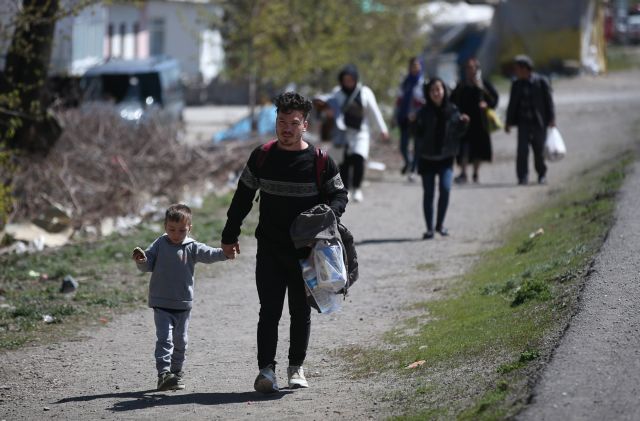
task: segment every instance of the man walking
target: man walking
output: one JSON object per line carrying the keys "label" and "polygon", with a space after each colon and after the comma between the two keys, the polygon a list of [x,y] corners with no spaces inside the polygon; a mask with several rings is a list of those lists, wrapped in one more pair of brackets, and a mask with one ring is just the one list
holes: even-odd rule
{"label": "man walking", "polygon": [[278,392],[275,360],[278,337],[278,327],[287,291],[290,320],[290,340],[287,375],[289,388],[308,387],[302,365],[306,356],[310,332],[310,307],[307,303],[301,271],[298,260],[305,256],[295,249],[289,234],[290,225],[300,213],[326,201],[338,218],[346,208],[347,196],[337,165],[329,157],[319,190],[316,169],[316,149],[302,139],[308,125],[307,119],[312,107],[311,101],[294,92],[286,92],[275,98],[277,142],[270,147],[260,146],[252,152],[244,168],[227,214],[227,221],[222,234],[222,247],[225,253],[240,253],[238,238],[243,220],[251,209],[256,192],[260,190],[260,205],[259,220],[255,235],[258,241],[256,260],[256,283],[260,304],[257,339],[259,373],[253,386],[256,390],[263,393]]}
{"label": "man walking", "polygon": [[546,136],[546,128],[555,126],[555,115],[551,89],[548,80],[533,71],[533,62],[527,55],[517,55],[514,60],[516,80],[512,83],[505,127],[505,131],[509,134],[511,126],[518,126],[518,136],[516,170],[519,184],[524,185],[528,183],[528,161],[529,145],[533,151],[535,169],[538,174],[538,184],[545,184],[547,167],[544,161],[543,153]]}

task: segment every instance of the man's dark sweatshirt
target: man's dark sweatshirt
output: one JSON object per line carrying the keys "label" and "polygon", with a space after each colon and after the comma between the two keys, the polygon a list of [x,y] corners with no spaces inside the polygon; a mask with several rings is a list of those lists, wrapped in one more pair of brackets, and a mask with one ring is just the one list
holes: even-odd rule
{"label": "man's dark sweatshirt", "polygon": [[[258,169],[258,158],[261,153],[259,146],[252,152],[242,174],[227,214],[227,221],[222,234],[222,243],[227,244],[237,243],[243,221],[251,209],[256,192],[260,190],[259,201],[260,207],[258,227],[255,234],[257,239],[275,245],[293,249],[293,245],[289,232],[293,220],[301,213],[323,202],[317,185],[315,165],[316,153],[313,144],[301,151],[289,151],[280,149],[277,144],[269,150]],[[342,181],[336,163],[328,157],[325,173],[322,179],[322,192],[337,218],[343,215],[347,202],[347,192]]]}

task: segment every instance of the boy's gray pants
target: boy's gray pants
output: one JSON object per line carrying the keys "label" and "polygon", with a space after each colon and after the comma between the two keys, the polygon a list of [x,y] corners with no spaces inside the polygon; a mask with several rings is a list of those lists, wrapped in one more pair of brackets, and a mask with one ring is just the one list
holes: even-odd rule
{"label": "boy's gray pants", "polygon": [[156,330],[156,335],[155,358],[158,375],[169,371],[174,373],[182,371],[188,340],[188,328],[191,310],[168,310],[157,308],[153,308],[154,312],[154,319]]}

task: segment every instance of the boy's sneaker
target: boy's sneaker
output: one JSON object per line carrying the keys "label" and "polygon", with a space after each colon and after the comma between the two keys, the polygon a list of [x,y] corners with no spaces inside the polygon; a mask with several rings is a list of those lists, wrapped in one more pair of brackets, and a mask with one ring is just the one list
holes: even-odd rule
{"label": "boy's sneaker", "polygon": [[309,386],[304,374],[303,366],[289,366],[287,370],[288,380],[288,384],[291,389],[302,388],[308,388]]}
{"label": "boy's sneaker", "polygon": [[267,394],[268,393],[273,393],[279,391],[273,365],[268,365],[267,367],[260,369],[260,371],[254,382],[254,389],[259,392]]}
{"label": "boy's sneaker", "polygon": [[171,389],[174,390],[181,390],[185,389],[185,385],[183,381],[183,379],[184,373],[182,371],[173,373],[175,375],[176,379],[176,385]]}
{"label": "boy's sneaker", "polygon": [[177,384],[177,378],[175,374],[168,372],[166,372],[159,375],[158,377],[157,390],[162,391],[172,390]]}

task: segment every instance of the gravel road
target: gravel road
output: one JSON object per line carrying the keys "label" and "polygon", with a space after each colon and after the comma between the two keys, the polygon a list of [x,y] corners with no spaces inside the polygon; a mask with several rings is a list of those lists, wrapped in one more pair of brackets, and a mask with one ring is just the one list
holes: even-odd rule
{"label": "gravel road", "polygon": [[[515,134],[494,136],[494,163],[481,168],[481,184],[454,188],[447,221],[451,237],[421,242],[424,225],[421,210],[421,189],[419,183],[409,183],[393,169],[364,187],[365,202],[349,205],[344,220],[359,242],[361,276],[339,314],[312,316],[312,334],[306,367],[311,387],[264,397],[253,391],[252,384],[257,373],[255,335],[259,304],[254,283],[255,242],[249,238],[242,239],[242,254],[236,261],[199,266],[185,381],[188,387],[182,392],[155,392],[153,317],[147,308],[117,318],[104,327],[86,330],[80,339],[4,353],[0,367],[0,420],[157,419],[380,419],[403,410],[378,397],[395,387],[384,375],[355,380],[349,378],[344,363],[331,352],[346,345],[380,346],[382,334],[413,313],[409,304],[429,299],[438,288],[447,288],[447,279],[465,273],[481,251],[496,245],[502,228],[517,216],[604,158],[632,148],[640,104],[640,70],[597,78],[589,77],[554,81],[559,126],[568,146],[568,155],[562,162],[550,164],[547,186],[515,186]],[[639,361],[637,257],[638,221],[634,211],[638,209],[640,178],[638,167],[625,186],[616,223],[583,293],[582,307],[541,381],[534,404],[522,415],[523,419],[639,419]],[[288,334],[288,315],[281,321],[278,376],[284,385]],[[398,165],[398,155],[386,157],[391,169]],[[505,107],[508,99],[503,95],[500,106]]]}

